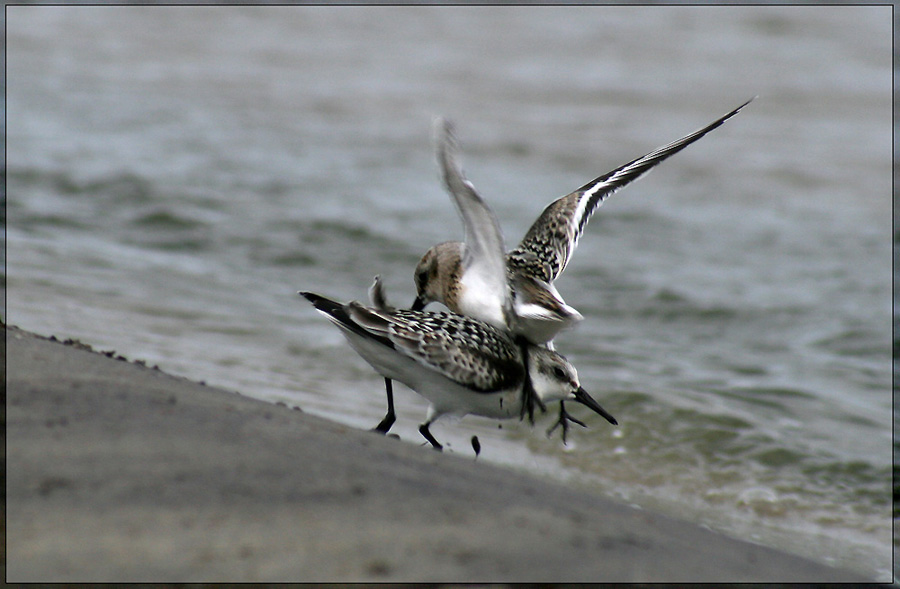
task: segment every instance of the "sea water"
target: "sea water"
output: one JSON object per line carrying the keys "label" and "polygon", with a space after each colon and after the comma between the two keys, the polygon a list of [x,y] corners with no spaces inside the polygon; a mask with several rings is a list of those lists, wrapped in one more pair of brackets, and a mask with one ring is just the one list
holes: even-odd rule
{"label": "sea water", "polygon": [[[536,426],[471,417],[438,422],[431,430],[450,452],[471,456],[470,436],[480,436],[484,459],[529,471],[885,581],[891,578],[892,283],[891,162],[891,15],[889,7],[58,7],[7,7],[7,322],[39,333],[80,339],[179,374],[362,428],[374,427],[386,410],[382,380],[347,346],[339,332],[295,294],[302,288],[344,300],[363,299],[375,273],[381,275],[393,304],[412,303],[414,265],[431,244],[463,237],[462,225],[438,180],[430,134],[433,115],[455,120],[467,175],[494,209],[512,248],[547,204],[597,176],[712,121],[754,95],[759,97],[738,116],[607,201],[591,220],[558,289],[586,319],[555,342],[578,369],[582,385],[620,420],[616,428],[578,405],[568,409],[589,427],[572,427],[567,445],[544,434],[555,416],[540,416]],[[398,384],[396,433],[417,445],[426,402]]]}

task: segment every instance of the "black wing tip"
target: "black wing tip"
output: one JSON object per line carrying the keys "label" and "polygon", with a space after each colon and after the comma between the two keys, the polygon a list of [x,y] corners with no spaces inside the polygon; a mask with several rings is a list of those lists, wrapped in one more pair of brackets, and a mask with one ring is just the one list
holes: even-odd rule
{"label": "black wing tip", "polygon": [[339,310],[344,306],[339,302],[328,298],[318,294],[306,291],[297,291],[299,295],[307,299],[318,310],[333,316]]}
{"label": "black wing tip", "polygon": [[740,110],[759,97],[759,95],[755,94],[735,109],[736,110]]}
{"label": "black wing tip", "polygon": [[346,305],[318,294],[306,291],[298,291],[298,294],[302,296],[311,302],[317,311],[321,313],[340,328],[357,334],[363,337],[376,340],[389,347],[394,347],[392,343],[386,338],[368,332],[354,321],[349,314],[346,307],[364,307],[356,301],[352,301]]}
{"label": "black wing tip", "polygon": [[719,122],[723,123],[741,111],[745,107],[760,96],[758,94],[753,96],[736,108],[727,114],[722,117]]}
{"label": "black wing tip", "polygon": [[307,291],[297,291],[297,294],[305,298],[309,301],[315,305],[317,301],[327,300],[326,298],[318,294]]}

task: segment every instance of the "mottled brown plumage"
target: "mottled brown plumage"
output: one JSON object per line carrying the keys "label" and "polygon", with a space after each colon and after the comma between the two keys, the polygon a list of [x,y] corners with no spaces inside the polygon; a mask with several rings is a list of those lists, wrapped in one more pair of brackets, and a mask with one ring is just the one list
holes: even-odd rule
{"label": "mottled brown plumage", "polygon": [[[561,330],[581,320],[582,316],[565,302],[553,286],[554,282],[565,269],[592,214],[610,195],[645,174],[655,166],[699,139],[735,115],[751,101],[747,102],[699,130],[653,151],[595,179],[547,206],[530,228],[519,245],[505,256],[505,272],[513,303],[513,321],[504,323],[517,334],[536,344],[549,342]],[[431,301],[442,302],[454,312],[469,314],[497,326],[501,315],[490,301],[477,300],[486,293],[464,287],[470,254],[465,244],[457,242],[445,242],[430,249],[418,264],[415,275],[417,295],[413,308],[421,309]],[[440,158],[445,179],[458,205],[461,199],[452,191],[463,187],[483,204],[470,183],[462,177],[452,158]],[[464,215],[468,242],[471,229],[469,218]]]}

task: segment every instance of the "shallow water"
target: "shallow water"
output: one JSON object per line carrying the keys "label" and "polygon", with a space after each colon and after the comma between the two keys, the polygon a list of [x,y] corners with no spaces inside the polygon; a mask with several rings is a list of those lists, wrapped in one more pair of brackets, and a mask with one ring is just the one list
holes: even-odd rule
{"label": "shallow water", "polygon": [[[891,111],[891,24],[889,7],[116,7],[17,7],[7,9],[8,316],[3,319],[35,332],[78,338],[177,373],[364,428],[375,425],[385,411],[381,380],[345,343],[339,333],[294,293],[300,289],[363,301],[373,276],[380,273],[395,304],[413,301],[412,268],[430,244],[463,236],[461,226],[437,179],[430,140],[431,116],[442,113],[456,120],[467,174],[495,209],[511,247],[548,202],[606,171],[708,123],[755,94],[760,97],[731,121],[609,200],[596,214],[557,288],[587,319],[556,342],[578,368],[582,383],[621,423],[617,429],[579,407],[571,410],[590,427],[571,432],[568,446],[543,434],[553,419],[545,415],[535,428],[474,418],[437,423],[431,431],[452,451],[470,455],[469,437],[480,436],[484,459],[525,469],[883,580],[891,578],[891,244]],[[426,405],[399,385],[397,434],[415,444]]]}

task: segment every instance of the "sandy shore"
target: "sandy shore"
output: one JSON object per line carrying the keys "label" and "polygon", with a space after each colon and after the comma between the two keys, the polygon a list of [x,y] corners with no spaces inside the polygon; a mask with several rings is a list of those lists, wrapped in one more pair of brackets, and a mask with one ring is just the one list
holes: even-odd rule
{"label": "sandy shore", "polygon": [[11,328],[7,329],[7,582],[165,581],[172,582],[260,581],[619,582],[820,582],[861,581],[855,575],[757,545],[727,538],[696,526],[618,504],[607,499],[465,457],[437,452],[164,374],[157,370]]}

